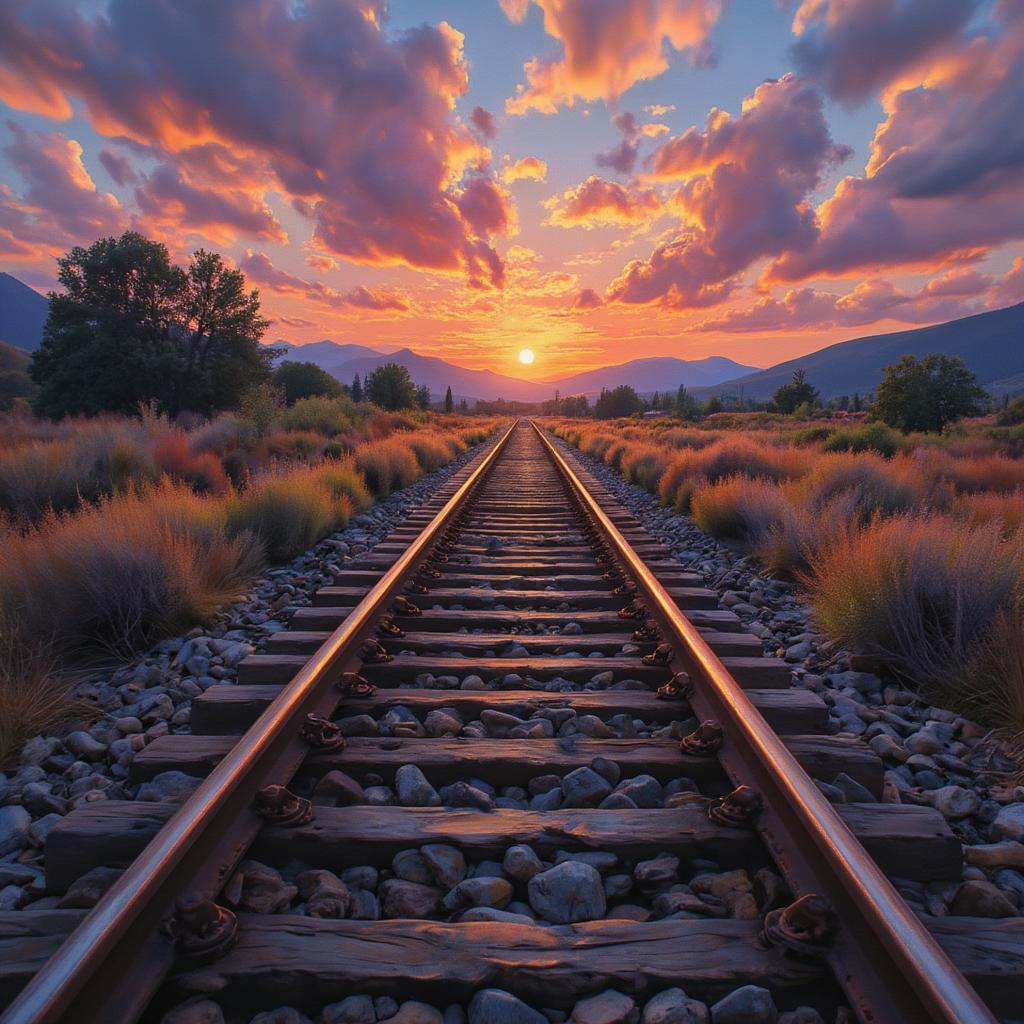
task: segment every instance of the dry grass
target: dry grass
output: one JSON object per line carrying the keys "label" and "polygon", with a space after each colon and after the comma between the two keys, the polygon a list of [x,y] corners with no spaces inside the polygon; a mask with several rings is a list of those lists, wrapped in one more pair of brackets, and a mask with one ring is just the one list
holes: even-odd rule
{"label": "dry grass", "polygon": [[421,468],[426,472],[430,472],[441,467],[466,450],[466,446],[458,437],[433,431],[422,430],[396,436],[411,449]]}
{"label": "dry grass", "polygon": [[822,540],[810,560],[810,570],[805,578],[819,623],[828,635],[850,650],[880,659],[900,676],[922,687],[942,686],[953,683],[1000,610],[1010,606],[1017,595],[1024,566],[1021,537],[1006,540],[996,525],[966,529],[953,518],[935,515],[906,515],[876,520],[863,527],[849,526]]}
{"label": "dry grass", "polygon": [[355,512],[363,512],[373,505],[373,497],[368,489],[364,478],[356,466],[352,456],[326,462],[319,467],[318,474],[320,480],[334,498],[348,497]]}
{"label": "dry grass", "polygon": [[378,441],[368,442],[355,452],[355,464],[362,473],[371,492],[378,497],[386,497],[394,491],[408,486],[417,479],[421,471],[416,456],[405,438],[394,436]]}
{"label": "dry grass", "polygon": [[1005,535],[1009,536],[1024,528],[1024,490],[1018,489],[1010,493],[983,492],[960,495],[953,501],[952,514],[971,525],[975,525],[997,522]]}

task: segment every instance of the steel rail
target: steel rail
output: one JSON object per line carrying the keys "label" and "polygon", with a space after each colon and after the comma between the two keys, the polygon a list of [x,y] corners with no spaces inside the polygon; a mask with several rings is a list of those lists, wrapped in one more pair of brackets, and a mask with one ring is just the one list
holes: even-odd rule
{"label": "steel rail", "polygon": [[[426,557],[430,549],[494,465],[519,420],[515,420],[437,514],[334,631],[289,684],[144,849],[102,899],[27,984],[0,1019],[1,1024],[41,1024],[128,1021],[139,1017],[173,960],[171,941],[155,933],[178,895],[196,890],[195,871],[212,866],[203,859],[211,846],[210,832],[231,831],[235,817],[246,820],[253,835],[261,823],[251,809],[252,793],[268,780],[286,782],[281,765],[297,767],[306,750],[299,736],[299,724],[313,705],[330,714],[340,697],[327,683]],[[211,898],[227,880],[249,843],[235,834],[225,840],[230,853],[215,869],[213,879],[204,883]],[[157,969],[139,970],[147,950]],[[117,1002],[111,997],[122,981],[125,986]],[[211,848],[221,850],[225,841],[218,838]],[[139,975],[145,973],[149,984],[139,985]]]}
{"label": "steel rail", "polygon": [[715,718],[725,727],[725,744],[718,757],[734,783],[751,785],[765,796],[764,810],[756,825],[796,895],[813,893],[826,897],[840,916],[840,930],[827,962],[862,1021],[879,1024],[906,1024],[919,1021],[947,1024],[994,1024],[996,1018],[912,911],[750,700],[738,683],[600,506],[547,434],[534,420],[530,422],[588,517],[606,538],[625,572],[634,579],[665,637],[677,641],[676,653],[696,686],[690,702],[702,719]]}

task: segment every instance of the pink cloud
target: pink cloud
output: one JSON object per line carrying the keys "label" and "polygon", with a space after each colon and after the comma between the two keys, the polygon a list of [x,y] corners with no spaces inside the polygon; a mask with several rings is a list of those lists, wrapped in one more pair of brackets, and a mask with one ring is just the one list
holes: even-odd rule
{"label": "pink cloud", "polygon": [[580,291],[575,300],[574,304],[574,308],[585,310],[597,308],[601,307],[604,303],[602,298],[598,292],[591,288],[585,288]]}
{"label": "pink cloud", "polygon": [[548,224],[563,227],[581,227],[616,226],[644,224],[656,218],[666,211],[656,191],[650,188],[638,189],[592,175],[578,186],[546,201],[545,206],[549,209]]}
{"label": "pink cloud", "polygon": [[[506,110],[515,116],[534,110],[553,115],[562,106],[574,106],[577,100],[612,102],[638,82],[658,76],[668,68],[668,49],[700,53],[721,11],[721,0],[601,0],[532,0],[543,11],[545,32],[560,43],[563,51],[560,57],[532,58],[524,67],[526,82],[518,86],[516,95],[506,100]],[[522,21],[529,6],[520,0],[501,0],[506,14],[512,21]]]}
{"label": "pink cloud", "polygon": [[471,122],[478,131],[488,139],[493,139],[497,133],[497,126],[494,115],[481,106],[475,106],[472,111],[470,117]]}
{"label": "pink cloud", "polygon": [[82,147],[78,142],[60,133],[29,131],[10,121],[8,127],[14,138],[3,149],[4,154],[26,184],[25,192],[18,196],[9,185],[0,185],[0,254],[21,259],[61,253],[77,243],[90,242],[101,236],[121,233],[127,223],[127,214],[113,194],[99,191],[82,161]]}
{"label": "pink cloud", "polygon": [[789,289],[781,299],[763,296],[747,309],[731,309],[719,317],[708,319],[697,325],[696,330],[738,333],[815,328],[819,329],[860,326],[888,319],[911,324],[930,324],[969,315],[982,309],[982,304],[967,302],[963,294],[950,295],[924,287],[914,293],[903,293],[889,282],[879,279],[870,279],[859,284],[848,294],[835,294],[810,288]]}
{"label": "pink cloud", "polygon": [[897,76],[932,56],[958,38],[980,5],[979,0],[803,0],[794,17],[793,30],[797,37],[791,49],[796,67],[805,76],[819,83],[830,95],[846,101],[863,100],[891,82]]}
{"label": "pink cloud", "polygon": [[984,249],[1024,237],[1024,121],[1020,116],[1020,98],[1024,93],[1024,21],[1019,6],[995,35],[974,37],[969,44],[934,55],[933,61],[884,95],[885,120],[877,127],[864,176],[846,177],[817,211],[814,244],[779,257],[768,270],[768,281],[798,281],[819,276],[841,276],[893,267],[929,267],[964,249]]}
{"label": "pink cloud", "polygon": [[[216,5],[114,3],[103,16],[88,17],[59,0],[12,0],[0,7],[0,98],[13,106],[67,118],[76,99],[100,134],[127,139],[177,168],[183,181],[201,189],[205,176],[197,163],[216,149],[246,162],[248,174],[258,173],[263,189],[278,191],[314,216],[316,241],[326,252],[357,263],[395,265],[464,274],[475,285],[499,285],[502,265],[490,241],[463,218],[457,201],[464,172],[478,169],[490,156],[452,113],[469,82],[462,35],[445,23],[421,26],[391,38],[384,32],[385,0],[339,0],[296,5],[287,0],[220,0]],[[266,237],[266,221],[256,219],[256,237]],[[256,194],[248,180],[242,191]]]}
{"label": "pink cloud", "polygon": [[849,151],[832,141],[817,90],[791,75],[760,85],[736,118],[713,108],[702,131],[694,127],[664,143],[654,155],[652,178],[681,182],[669,202],[683,222],[675,236],[659,244],[648,260],[632,260],[608,289],[609,300],[633,304],[657,302],[677,308],[700,308],[723,300],[732,290],[735,276],[761,257],[813,245],[815,236],[814,214],[807,197],[819,184],[826,169],[847,157]]}
{"label": "pink cloud", "polygon": [[314,302],[339,310],[363,309],[376,311],[406,313],[409,309],[408,302],[401,296],[390,290],[372,290],[360,285],[346,292],[340,292],[327,286],[321,282],[310,281],[275,267],[268,253],[247,249],[239,264],[240,268],[252,282],[279,293],[300,295]]}
{"label": "pink cloud", "polygon": [[503,181],[509,183],[520,180],[545,181],[548,171],[548,166],[545,161],[533,156],[526,156],[503,168],[501,176]]}

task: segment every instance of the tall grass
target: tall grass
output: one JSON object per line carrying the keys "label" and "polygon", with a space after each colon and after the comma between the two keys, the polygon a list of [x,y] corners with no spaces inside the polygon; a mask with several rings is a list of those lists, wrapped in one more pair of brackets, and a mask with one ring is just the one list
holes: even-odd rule
{"label": "tall grass", "polygon": [[408,486],[417,479],[421,471],[416,456],[406,439],[392,436],[378,441],[369,442],[358,449],[355,455],[355,464],[362,473],[371,492],[378,497],[386,497],[395,490]]}

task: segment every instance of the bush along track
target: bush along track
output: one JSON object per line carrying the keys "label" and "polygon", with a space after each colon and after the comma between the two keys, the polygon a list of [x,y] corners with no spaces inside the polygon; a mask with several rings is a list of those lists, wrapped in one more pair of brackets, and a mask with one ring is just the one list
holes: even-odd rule
{"label": "bush along track", "polygon": [[[820,695],[829,706],[832,731],[861,736],[886,765],[881,801],[932,806],[939,810],[964,845],[965,865],[961,881],[941,885],[899,882],[900,892],[920,912],[999,918],[1024,914],[1024,786],[1019,785],[1019,764],[979,725],[947,709],[925,703],[917,693],[870,672],[854,670],[850,654],[825,638],[814,625],[812,610],[795,584],[767,576],[758,560],[735,552],[699,529],[688,517],[658,504],[657,499],[596,458],[569,449],[652,534],[667,544],[678,563],[702,575],[707,586],[719,592],[721,606],[736,612],[747,630],[761,638],[766,652],[780,655],[791,667],[795,684]],[[837,803],[862,798],[853,787],[821,784],[829,799]]]}
{"label": "bush along track", "polygon": [[[74,694],[87,715],[78,728],[34,736],[25,744],[16,767],[0,774],[0,911],[27,908],[43,909],[63,902],[45,895],[43,846],[50,830],[74,807],[97,800],[123,799],[136,794],[139,786],[129,781],[129,770],[136,754],[161,735],[190,732],[191,700],[214,684],[235,680],[238,662],[265,646],[268,638],[283,630],[296,609],[308,606],[316,590],[333,580],[334,574],[401,524],[410,512],[475,455],[474,449],[354,517],[348,528],[329,536],[285,565],[270,567],[255,579],[244,598],[222,609],[214,625],[163,641],[118,670],[94,675],[77,685]],[[178,799],[192,781],[172,776],[148,787],[142,798],[152,800]]]}

